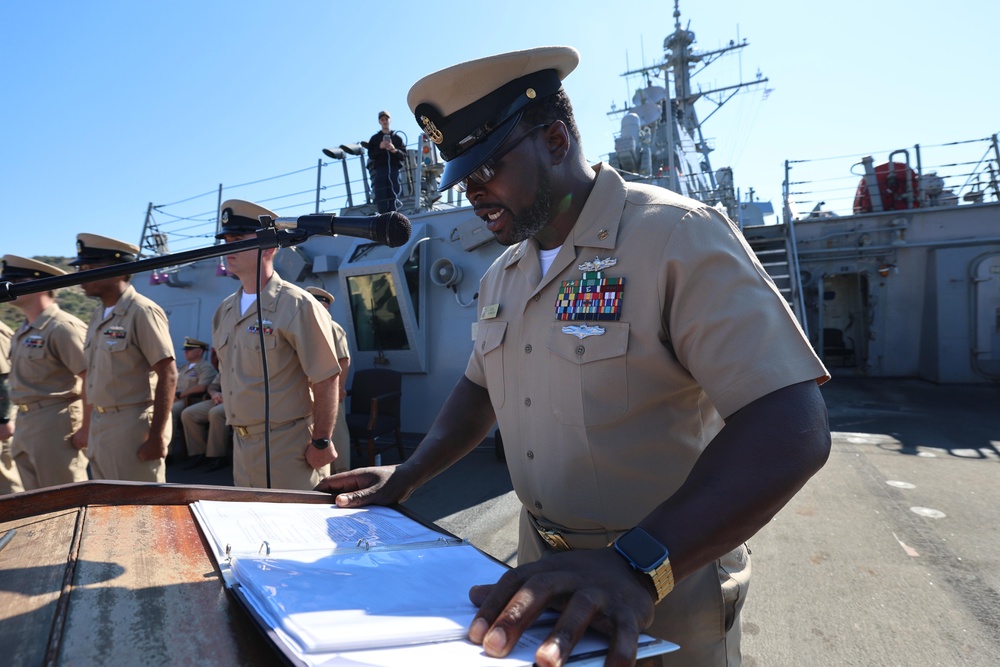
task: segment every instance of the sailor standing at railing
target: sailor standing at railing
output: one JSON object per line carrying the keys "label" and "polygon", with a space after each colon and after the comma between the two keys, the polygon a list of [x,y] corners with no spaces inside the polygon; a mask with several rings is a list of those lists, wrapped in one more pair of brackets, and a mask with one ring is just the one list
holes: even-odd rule
{"label": "sailor standing at railing", "polygon": [[[327,474],[337,454],[331,441],[337,414],[340,372],[331,335],[329,315],[307,291],[281,278],[274,269],[275,247],[261,251],[260,280],[258,284],[257,250],[247,250],[226,256],[227,267],[240,279],[241,287],[221,303],[213,317],[212,342],[218,356],[227,422],[234,430],[233,478],[236,486],[267,487],[268,473],[264,434],[269,431],[271,488],[309,490]],[[275,219],[277,214],[250,202],[228,199],[221,207],[222,228],[217,237],[229,243],[254,238],[263,214]],[[264,395],[263,354],[267,362],[269,393]],[[265,398],[269,399],[269,422],[265,417]]]}
{"label": "sailor standing at railing", "polygon": [[[15,333],[11,345],[11,398],[15,405],[17,418],[12,451],[25,491],[88,480],[86,454],[72,445],[71,436],[81,427],[83,416],[82,377],[86,370],[84,347],[87,325],[75,316],[60,309],[52,290],[20,295],[11,303],[25,315],[25,320]],[[7,254],[3,257],[0,281],[18,283],[67,274],[63,269],[32,259]]]}
{"label": "sailor standing at railing", "polygon": [[400,466],[358,469],[326,479],[317,489],[335,493],[338,506],[397,502],[476,447],[498,422],[515,493],[522,504],[517,568],[469,592],[479,611],[468,636],[491,656],[506,656],[524,631],[547,607],[561,610],[560,618],[536,655],[537,665],[561,665],[588,625],[612,637],[606,665],[632,665],[640,630],[679,643],[681,650],[661,656],[664,665],[694,667],[740,664],[740,611],[749,581],[749,556],[743,543],[762,527],[825,462],[831,441],[819,383],[829,377],[784,301],[731,222],[713,208],[661,188],[629,184],[607,164],[592,165],[585,159],[568,97],[560,82],[578,64],[578,52],[568,47],[547,47],[494,56],[454,66],[422,78],[407,97],[418,123],[446,158],[441,188],[461,184],[476,213],[506,250],[485,273],[480,286],[477,336],[468,365],[417,451]]}
{"label": "sailor standing at railing", "polygon": [[377,117],[382,128],[370,138],[368,144],[368,163],[370,170],[377,210],[380,213],[396,211],[399,203],[400,187],[400,170],[405,157],[405,145],[402,138],[390,129],[391,116],[383,109]]}
{"label": "sailor standing at railing", "polygon": [[[100,304],[90,319],[85,346],[87,368],[84,380],[84,423],[70,441],[78,448],[87,448],[93,479],[165,483],[166,479],[165,459],[172,432],[171,410],[177,379],[174,350],[165,313],[156,303],[136,291],[129,275],[119,275],[81,283],[86,296],[98,297]],[[81,271],[131,262],[138,258],[139,248],[133,244],[94,234],[82,233],[77,236],[77,258],[70,263]]]}

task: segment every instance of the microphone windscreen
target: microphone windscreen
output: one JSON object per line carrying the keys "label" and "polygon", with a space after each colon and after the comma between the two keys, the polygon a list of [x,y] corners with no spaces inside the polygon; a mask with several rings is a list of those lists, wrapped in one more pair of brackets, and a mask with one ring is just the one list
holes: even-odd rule
{"label": "microphone windscreen", "polygon": [[375,241],[391,247],[398,247],[404,245],[410,238],[412,229],[410,221],[398,211],[379,215],[376,221],[375,228]]}

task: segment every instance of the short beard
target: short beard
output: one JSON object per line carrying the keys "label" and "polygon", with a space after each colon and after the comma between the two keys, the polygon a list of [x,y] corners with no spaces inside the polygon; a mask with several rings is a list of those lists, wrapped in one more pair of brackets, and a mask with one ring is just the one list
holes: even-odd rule
{"label": "short beard", "polygon": [[538,178],[533,205],[521,214],[516,215],[512,214],[512,222],[511,239],[509,245],[513,245],[536,235],[549,224],[551,213],[551,183],[549,175],[541,158],[536,152],[536,163]]}

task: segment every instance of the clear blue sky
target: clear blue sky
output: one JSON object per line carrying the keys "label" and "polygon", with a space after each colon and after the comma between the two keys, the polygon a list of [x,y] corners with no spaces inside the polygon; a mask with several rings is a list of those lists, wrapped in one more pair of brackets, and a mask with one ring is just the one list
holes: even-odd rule
{"label": "clear blue sky", "polygon": [[[418,129],[404,102],[409,86],[424,74],[466,59],[545,44],[571,44],[582,52],[581,66],[564,82],[579,116],[585,153],[595,161],[612,149],[618,122],[606,115],[613,101],[620,106],[633,95],[621,72],[662,58],[662,41],[673,29],[673,2],[617,3],[605,1],[462,3],[231,0],[164,3],[56,0],[52,2],[7,2],[0,4],[0,201],[6,217],[0,252],[27,255],[72,255],[77,232],[95,232],[137,243],[147,204],[172,202],[228,184],[243,183],[315,165],[322,147],[367,138],[377,129],[376,112],[383,107],[394,113],[393,127],[415,141]],[[717,48],[738,36],[751,42],[739,59],[714,64],[697,79],[704,87],[734,83],[741,66],[745,80],[760,72],[770,79],[766,100],[761,89],[737,96],[705,126],[717,147],[712,166],[733,165],[737,185],[780,207],[784,160],[876,152],[987,136],[1000,130],[996,76],[996,32],[1000,22],[1000,4],[992,0],[961,0],[952,4],[928,0],[845,0],[835,3],[716,0],[681,0],[682,21],[697,33],[699,49]],[[250,187],[239,197],[258,198]]]}

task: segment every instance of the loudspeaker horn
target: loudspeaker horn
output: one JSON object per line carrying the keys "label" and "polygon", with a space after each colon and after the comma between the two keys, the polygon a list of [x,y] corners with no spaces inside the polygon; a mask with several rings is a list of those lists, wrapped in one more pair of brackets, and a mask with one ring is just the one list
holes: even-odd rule
{"label": "loudspeaker horn", "polygon": [[430,279],[434,284],[445,287],[452,287],[458,284],[462,279],[462,270],[450,260],[446,258],[441,258],[433,262],[430,271]]}

